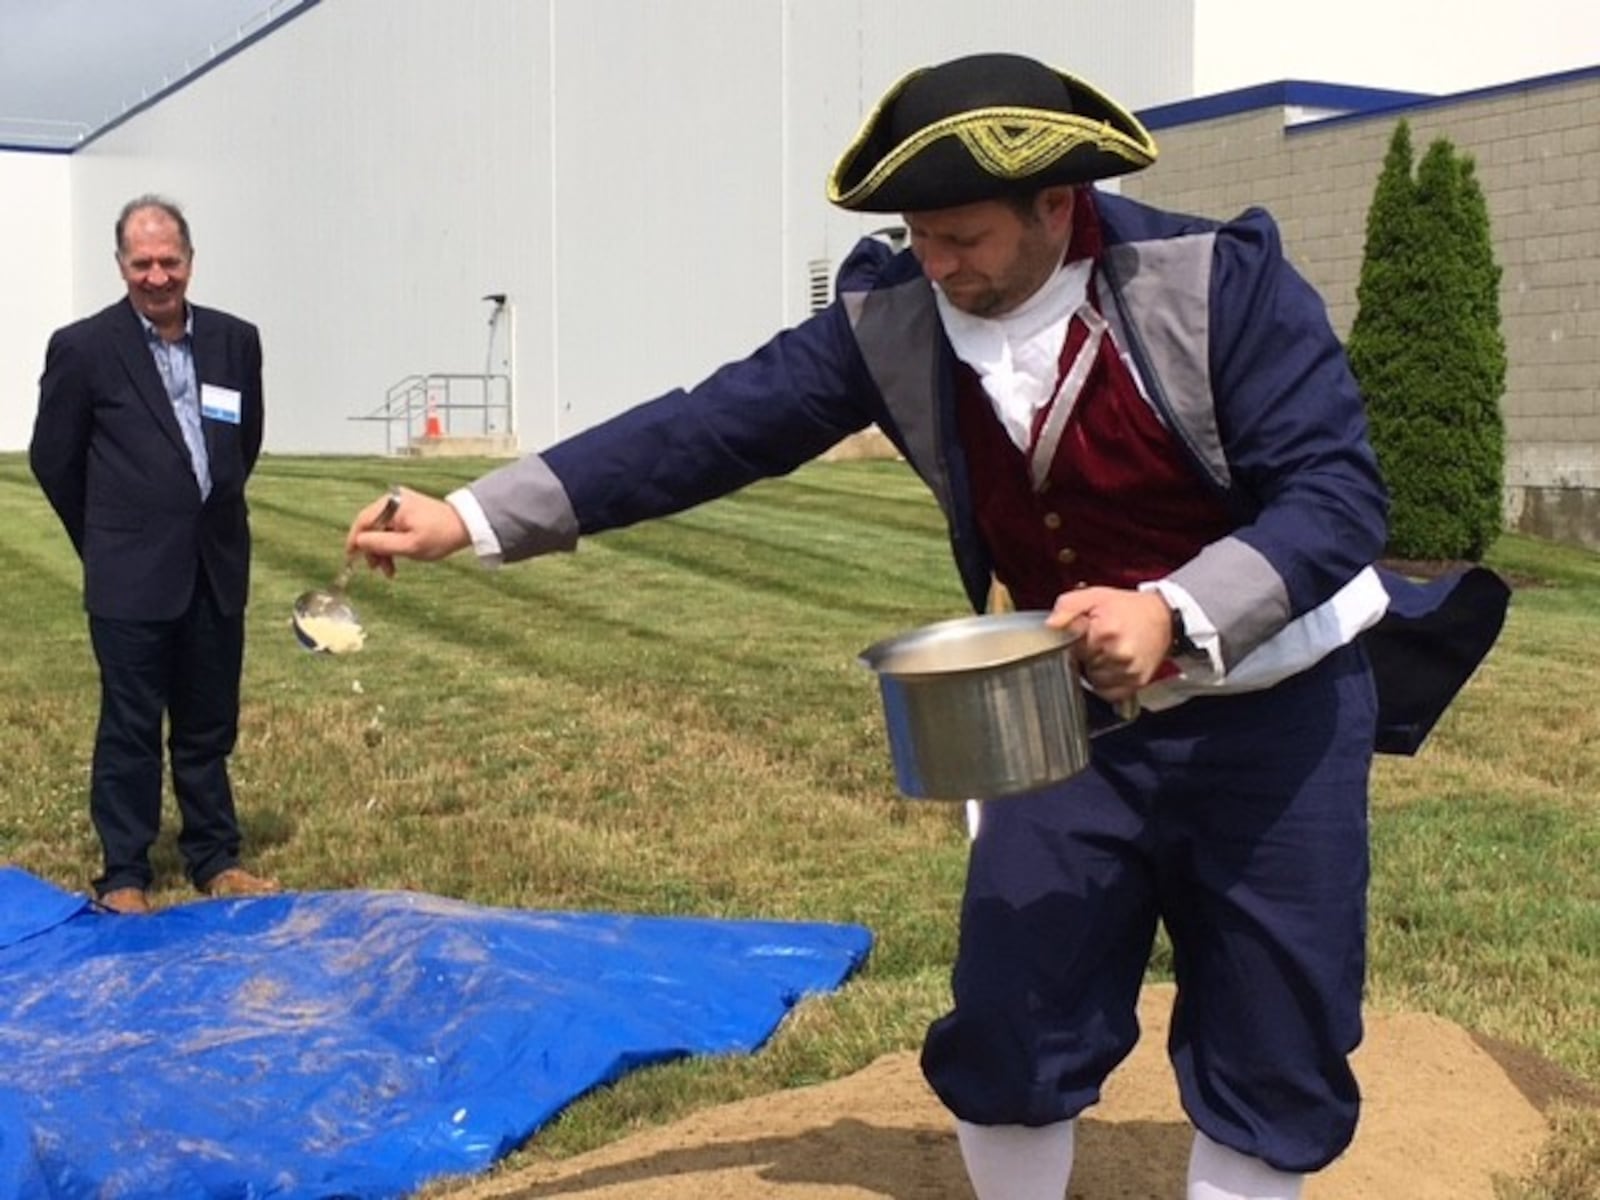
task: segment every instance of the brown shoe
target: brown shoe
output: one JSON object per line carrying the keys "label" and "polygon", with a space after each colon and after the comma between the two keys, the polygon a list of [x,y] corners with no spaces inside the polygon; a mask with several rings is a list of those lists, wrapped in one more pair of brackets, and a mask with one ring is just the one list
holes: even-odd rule
{"label": "brown shoe", "polygon": [[210,897],[240,897],[265,895],[277,893],[282,889],[276,880],[259,877],[239,867],[232,867],[222,870],[201,886],[200,890]]}
{"label": "brown shoe", "polygon": [[113,912],[122,915],[146,915],[153,911],[146,891],[140,887],[127,886],[113,889],[98,898],[99,905]]}

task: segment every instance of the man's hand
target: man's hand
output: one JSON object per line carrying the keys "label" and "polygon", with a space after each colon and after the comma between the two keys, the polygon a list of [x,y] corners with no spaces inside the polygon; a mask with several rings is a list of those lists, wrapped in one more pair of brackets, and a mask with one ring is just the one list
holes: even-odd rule
{"label": "man's hand", "polygon": [[1114,703],[1133,697],[1138,689],[1151,681],[1165,660],[1172,638],[1171,612],[1160,593],[1101,587],[1085,587],[1059,595],[1047,623],[1053,627],[1072,629],[1081,635],[1070,647],[1092,689],[1103,698]]}
{"label": "man's hand", "polygon": [[448,503],[402,487],[401,500],[385,531],[375,528],[384,509],[387,497],[377,499],[359,512],[349,530],[346,545],[347,554],[363,554],[368,565],[389,577],[395,574],[395,558],[402,557],[422,561],[439,560],[469,545],[471,540],[466,527],[454,508]]}

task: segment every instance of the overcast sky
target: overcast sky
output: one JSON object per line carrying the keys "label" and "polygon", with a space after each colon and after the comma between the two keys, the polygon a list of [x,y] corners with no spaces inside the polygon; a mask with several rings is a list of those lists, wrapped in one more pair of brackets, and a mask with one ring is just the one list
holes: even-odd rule
{"label": "overcast sky", "polygon": [[1600,4],[1593,0],[1517,0],[1493,7],[1456,0],[1339,0],[1309,4],[1301,0],[1196,0],[1195,88],[1199,96],[1287,78],[1439,94],[1461,91],[1574,69],[1600,66]]}
{"label": "overcast sky", "polygon": [[[1521,0],[1501,9],[1485,9],[1454,0],[1196,0],[1196,93],[1202,95],[1289,78],[1443,94],[1600,64],[1600,3],[1595,0]],[[210,58],[300,4],[303,0],[0,0],[0,145],[70,145]],[[694,0],[659,0],[686,5]]]}

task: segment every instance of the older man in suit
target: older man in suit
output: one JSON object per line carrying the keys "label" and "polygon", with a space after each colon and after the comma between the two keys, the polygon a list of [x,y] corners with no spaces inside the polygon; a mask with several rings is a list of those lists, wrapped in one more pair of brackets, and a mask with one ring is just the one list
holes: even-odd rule
{"label": "older man in suit", "polygon": [[240,832],[226,762],[236,743],[250,554],[245,485],[259,453],[263,433],[262,356],[257,328],[226,313],[189,304],[185,299],[194,255],[189,228],[181,209],[166,199],[146,194],[125,204],[116,222],[116,259],[127,293],[122,301],[55,332],[48,345],[30,454],[30,465],[83,562],[85,607],[101,682],[100,714],[92,766],[90,812],[104,852],[104,871],[93,883],[100,902],[118,913],[147,913],[153,874],[148,854],[159,833],[163,786],[162,729],[166,719],[173,787],[182,821],[178,844],[187,877],[205,895],[249,895],[277,891],[277,884],[240,867]]}

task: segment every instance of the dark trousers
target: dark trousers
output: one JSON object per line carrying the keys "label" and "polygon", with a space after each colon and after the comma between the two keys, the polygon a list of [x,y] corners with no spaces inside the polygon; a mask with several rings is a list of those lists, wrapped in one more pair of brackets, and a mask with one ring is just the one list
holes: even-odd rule
{"label": "dark trousers", "polygon": [[239,860],[240,835],[226,762],[236,743],[244,634],[243,614],[222,614],[202,577],[186,612],[174,621],[132,621],[90,617],[90,634],[101,678],[101,708],[92,764],[90,814],[104,851],[104,874],[94,882],[98,894],[125,886],[148,887],[153,878],[148,854],[159,833],[163,790],[162,728],[166,718],[173,787],[181,817],[179,848],[186,874],[198,887]]}
{"label": "dark trousers", "polygon": [[1267,692],[1196,700],[1095,739],[1092,767],[1060,786],[986,803],[972,852],[954,978],[955,1009],[930,1028],[922,1061],[931,1085],[957,1117],[981,1124],[1044,1125],[1076,1115],[1099,1098],[1102,1083],[1138,1038],[1135,1005],[1159,921],[1170,932],[1178,993],[1168,1048],[1186,1113],[1213,1140],[1287,1171],[1318,1170],[1346,1148],[1356,1125],[1359,1095],[1347,1058],[1360,1039],[1368,862],[1366,800],[1376,714],[1370,673],[1359,649],[1347,648]]}

